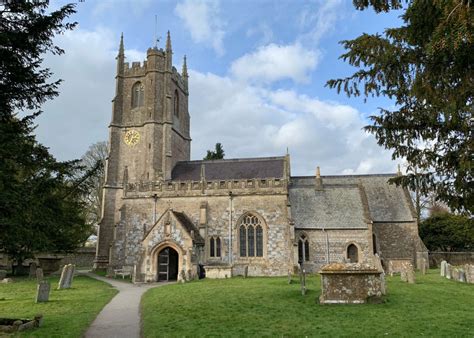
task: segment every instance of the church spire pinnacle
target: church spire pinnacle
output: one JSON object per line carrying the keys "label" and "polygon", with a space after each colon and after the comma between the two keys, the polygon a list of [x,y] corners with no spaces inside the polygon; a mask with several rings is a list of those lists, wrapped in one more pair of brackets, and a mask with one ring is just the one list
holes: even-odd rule
{"label": "church spire pinnacle", "polygon": [[170,31],[168,31],[167,34],[166,47],[166,51],[171,51],[172,49],[171,44]]}
{"label": "church spire pinnacle", "polygon": [[187,63],[187,59],[185,54],[183,60],[182,73],[182,77],[187,78],[188,78]]}
{"label": "church spire pinnacle", "polygon": [[122,31],[120,40],[118,56],[116,57],[123,57],[124,55],[124,48],[123,37],[123,33]]}

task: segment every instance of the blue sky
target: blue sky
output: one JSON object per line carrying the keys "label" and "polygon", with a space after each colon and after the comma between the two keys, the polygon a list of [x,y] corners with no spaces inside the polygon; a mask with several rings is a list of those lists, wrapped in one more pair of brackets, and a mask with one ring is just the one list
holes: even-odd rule
{"label": "blue sky", "polygon": [[[369,98],[366,103],[362,98],[351,98],[323,86],[329,78],[349,76],[355,70],[337,58],[344,52],[338,41],[355,38],[363,32],[374,33],[400,24],[399,13],[375,14],[372,10],[356,11],[349,0],[281,1],[204,1],[200,0],[164,1],[86,0],[77,4],[77,14],[71,19],[80,23],[76,29],[56,38],[56,42],[67,52],[61,56],[46,56],[45,63],[57,77],[64,79],[58,98],[43,107],[44,113],[38,120],[37,137],[61,160],[79,158],[92,143],[107,139],[114,87],[115,57],[121,32],[124,36],[127,61],[142,61],[147,48],[153,44],[156,13],[157,17],[157,35],[162,38],[158,45],[163,47],[167,29],[171,32],[174,65],[181,70],[182,57],[186,54],[190,71],[190,102],[192,149],[192,159],[201,159],[218,141],[223,144],[227,158],[284,155],[288,146],[291,157],[293,175],[312,175],[316,166],[320,166],[323,174],[340,174],[394,172],[397,164],[390,159],[390,153],[376,145],[375,139],[360,129],[368,123],[367,116],[377,113],[377,106],[390,107],[391,103],[383,98]],[[62,2],[53,2],[54,7]]]}

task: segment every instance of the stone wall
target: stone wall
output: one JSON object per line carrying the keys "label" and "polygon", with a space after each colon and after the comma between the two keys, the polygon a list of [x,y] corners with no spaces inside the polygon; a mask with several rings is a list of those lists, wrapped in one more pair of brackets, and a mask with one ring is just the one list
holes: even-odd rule
{"label": "stone wall", "polygon": [[474,264],[474,252],[429,252],[429,258],[430,266],[439,267],[441,263],[441,261],[445,260],[452,265]]}
{"label": "stone wall", "polygon": [[373,231],[377,242],[376,251],[381,258],[384,266],[386,268],[389,260],[410,260],[415,267],[415,263],[417,248],[420,244],[421,241],[418,235],[418,227],[416,222],[390,223],[380,223],[374,222],[373,227]]}
{"label": "stone wall", "polygon": [[[292,236],[287,213],[287,197],[284,186],[277,191],[273,189],[272,194],[266,194],[264,189],[260,190],[254,186],[254,194],[248,189],[233,189],[231,225],[232,231],[229,237],[230,203],[227,189],[225,194],[216,195],[212,192],[208,194],[204,192],[192,198],[185,195],[191,190],[164,190],[164,194],[160,194],[156,202],[156,215],[154,215],[154,199],[150,193],[128,194],[123,200],[123,205],[121,209],[121,219],[115,230],[114,258],[113,265],[134,265],[141,259],[148,259],[140,255],[149,255],[142,246],[144,234],[152,228],[155,220],[159,220],[169,207],[178,212],[184,212],[200,232],[205,241],[203,254],[198,263],[203,264],[232,264],[238,266],[249,265],[249,275],[259,276],[264,275],[286,275],[293,265]],[[241,217],[249,212],[256,215],[261,219],[264,230],[263,235],[264,250],[263,257],[240,257],[238,229]],[[221,241],[221,257],[210,257],[209,237],[219,237]],[[202,205],[205,205],[205,224],[202,224]],[[180,238],[174,240],[178,245],[182,245]]]}
{"label": "stone wall", "polygon": [[326,234],[329,241],[329,263],[343,263],[347,257],[347,249],[350,244],[355,244],[358,249],[359,258],[359,262],[370,262],[373,256],[370,247],[369,239],[370,234],[367,229],[340,229],[342,230],[333,229],[322,231],[323,230],[296,229],[295,242],[293,246],[294,261],[296,265],[298,261],[298,240],[303,233],[309,238],[309,245],[310,257],[309,261],[304,262],[304,267],[307,272],[315,273],[319,271],[323,265],[327,264],[327,245]]}

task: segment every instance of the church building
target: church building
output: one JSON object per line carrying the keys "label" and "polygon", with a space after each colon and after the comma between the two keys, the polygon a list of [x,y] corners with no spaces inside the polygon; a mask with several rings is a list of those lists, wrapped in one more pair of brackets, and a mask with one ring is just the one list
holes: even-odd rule
{"label": "church building", "polygon": [[168,31],[165,50],[156,47],[148,49],[145,62],[126,63],[122,36],[117,59],[116,86],[109,132],[109,148],[103,197],[102,218],[100,223],[95,264],[96,269],[115,269],[133,266],[134,282],[144,282],[192,279],[204,274],[209,278],[222,278],[245,274],[252,276],[273,276],[286,275],[301,263],[307,271],[316,272],[326,263],[341,262],[372,262],[377,252],[384,266],[395,269],[398,263],[408,261],[415,265],[427,251],[418,235],[418,224],[408,190],[386,183],[394,174],[326,176],[320,174],[319,167],[315,169],[315,176],[291,176],[290,155],[266,157],[213,160],[190,160],[191,139],[188,106],[188,71],[185,57],[181,73],[173,67],[171,39]]}

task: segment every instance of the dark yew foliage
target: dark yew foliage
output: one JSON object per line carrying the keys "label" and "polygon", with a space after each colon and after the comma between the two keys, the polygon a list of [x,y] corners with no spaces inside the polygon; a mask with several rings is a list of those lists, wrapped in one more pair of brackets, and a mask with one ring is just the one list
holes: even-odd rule
{"label": "dark yew foliage", "polygon": [[224,159],[225,153],[221,143],[216,143],[214,151],[208,150],[207,153],[206,157],[204,157],[204,160],[211,160]]}
{"label": "dark yew foliage", "polygon": [[88,186],[87,181],[93,170],[77,178],[77,173],[81,170],[77,161],[59,162],[49,153],[48,149],[37,142],[34,135],[34,119],[41,113],[40,106],[46,101],[58,95],[57,91],[60,80],[48,82],[52,74],[48,68],[42,68],[42,55],[47,52],[60,55],[64,52],[52,42],[54,36],[74,27],[76,23],[62,23],[65,19],[75,12],[73,5],[66,5],[56,11],[48,12],[47,2],[35,1],[10,1],[0,6],[0,213],[0,249],[19,262],[34,255],[37,251],[70,251],[81,245],[87,238],[90,232],[84,218],[84,207],[81,197],[87,193]]}
{"label": "dark yew foliage", "polygon": [[427,247],[431,251],[474,251],[474,219],[461,215],[456,215],[445,212],[437,212],[422,222],[421,221],[419,228],[420,236]]}
{"label": "dark yew foliage", "polygon": [[470,0],[411,0],[404,1],[390,0],[354,0],[355,8],[363,10],[371,6],[377,13],[405,7],[402,27],[386,29],[383,34],[364,34],[355,39],[341,42],[347,51],[341,58],[359,69],[352,75],[346,78],[329,80],[327,85],[351,96],[386,96],[396,103],[395,109],[380,108],[380,115],[371,116],[372,124],[364,128],[375,135],[379,145],[392,150],[392,158],[406,158],[409,165],[408,174],[392,179],[392,183],[401,184],[426,195],[432,192],[452,209],[473,214],[474,208],[473,158],[474,146],[473,132],[474,58],[474,3]]}

